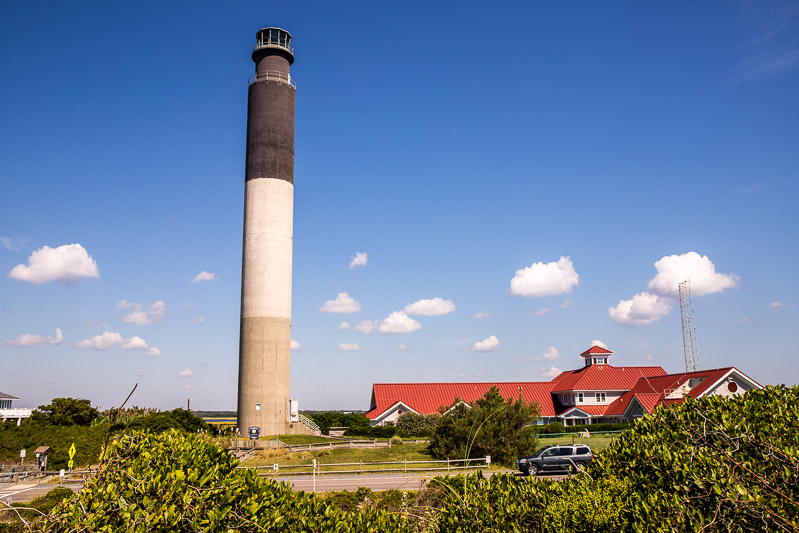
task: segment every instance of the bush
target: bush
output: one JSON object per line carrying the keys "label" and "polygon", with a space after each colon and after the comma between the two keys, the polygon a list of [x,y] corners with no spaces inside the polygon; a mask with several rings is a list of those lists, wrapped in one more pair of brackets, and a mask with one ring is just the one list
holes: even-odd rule
{"label": "bush", "polygon": [[138,430],[147,429],[156,432],[160,432],[172,429],[176,429],[189,432],[206,431],[210,430],[210,426],[201,418],[190,412],[181,408],[177,408],[171,411],[159,412],[144,412],[137,416],[130,418],[125,422],[118,423],[113,426],[112,430]]}
{"label": "bush", "polygon": [[32,452],[38,447],[46,445],[52,448],[53,452],[48,458],[47,470],[55,470],[67,467],[69,449],[72,444],[76,446],[75,466],[84,466],[98,462],[100,453],[108,428],[107,424],[100,424],[89,427],[81,426],[53,426],[34,423],[17,426],[14,421],[8,421],[0,426],[0,461],[16,464],[20,462],[19,454],[21,449],[26,449],[27,453],[25,460],[25,465],[33,465],[37,462]]}
{"label": "bush", "polygon": [[85,399],[63,398],[54,398],[50,404],[40,406],[31,413],[31,422],[43,425],[60,426],[90,426],[100,415],[99,411],[91,406],[90,400]]}
{"label": "bush", "polygon": [[370,428],[370,422],[368,418],[362,414],[348,414],[338,411],[326,411],[326,412],[307,414],[315,423],[319,425],[323,434],[329,434],[329,427],[346,427],[352,430],[357,430],[361,428]]}
{"label": "bush", "polygon": [[37,525],[38,530],[52,532],[83,531],[121,531],[145,533],[151,531],[267,531],[282,532],[305,531],[408,531],[407,521],[403,516],[377,510],[367,509],[351,512],[341,512],[336,505],[306,493],[295,493],[289,485],[261,478],[251,469],[236,469],[238,462],[226,451],[200,435],[182,433],[171,430],[158,434],[146,431],[122,436],[110,445],[107,454],[108,460],[100,472],[79,494],[55,508],[47,518]]}
{"label": "bush", "polygon": [[401,445],[403,444],[403,440],[400,436],[396,435],[392,437],[391,436],[390,443],[392,445]]}
{"label": "bush", "polygon": [[520,455],[536,448],[537,436],[529,421],[539,415],[537,404],[526,402],[520,398],[515,401],[503,399],[496,387],[492,388],[470,408],[461,403],[440,419],[431,438],[430,447],[431,454],[439,459],[452,458],[475,458],[491,456],[493,461],[501,465],[512,466]]}
{"label": "bush", "polygon": [[407,437],[407,434],[402,430],[394,426],[365,426],[367,427],[360,426],[358,427],[348,429],[344,434],[346,436],[353,437],[376,438],[390,438],[396,435],[403,437]]}
{"label": "bush", "polygon": [[423,415],[411,412],[406,412],[399,416],[396,427],[406,432],[409,436],[426,437],[430,437],[435,429],[437,423],[441,417],[439,414]]}

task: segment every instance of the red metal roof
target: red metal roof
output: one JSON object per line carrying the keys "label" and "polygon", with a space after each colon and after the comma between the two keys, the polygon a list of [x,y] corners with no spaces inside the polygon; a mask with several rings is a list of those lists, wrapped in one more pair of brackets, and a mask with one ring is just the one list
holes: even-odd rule
{"label": "red metal roof", "polygon": [[664,404],[670,405],[676,403],[681,403],[682,399],[665,399],[666,396],[692,378],[704,378],[702,382],[698,384],[688,392],[688,396],[698,398],[730,371],[733,367],[672,374],[642,378],[627,392],[611,404],[606,413],[607,416],[621,416],[635,396],[649,414],[657,405]]}
{"label": "red metal roof", "polygon": [[604,364],[600,365],[591,365],[577,370],[571,371],[569,375],[561,378],[556,382],[552,392],[556,393],[570,391],[595,391],[630,390],[642,377],[649,378],[655,376],[666,375],[665,371],[660,366],[638,367],[617,367]]}
{"label": "red metal roof", "polygon": [[373,385],[371,409],[365,416],[373,420],[399,401],[418,412],[424,415],[438,413],[440,407],[450,408],[457,398],[470,404],[482,397],[492,386],[496,386],[503,397],[516,400],[520,394],[525,401],[535,401],[539,404],[542,416],[555,417],[555,405],[551,392],[554,382],[490,382],[486,383],[409,383],[401,384],[379,383]]}
{"label": "red metal roof", "polygon": [[609,405],[593,404],[580,404],[573,406],[569,406],[563,410],[560,414],[562,415],[574,409],[580,410],[594,417],[599,416],[603,416]]}
{"label": "red metal roof", "polygon": [[593,346],[581,354],[583,356],[593,354],[612,354],[613,352],[611,351],[596,345],[593,345]]}

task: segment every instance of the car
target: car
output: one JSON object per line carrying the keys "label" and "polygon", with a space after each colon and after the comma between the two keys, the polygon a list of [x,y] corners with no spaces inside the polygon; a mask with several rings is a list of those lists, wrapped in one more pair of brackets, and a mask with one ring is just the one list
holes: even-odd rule
{"label": "car", "polygon": [[547,446],[539,450],[534,454],[517,459],[516,464],[518,470],[527,475],[534,476],[542,472],[561,471],[565,470],[573,472],[577,472],[583,469],[593,461],[593,455],[589,446],[580,444],[578,445],[561,445]]}

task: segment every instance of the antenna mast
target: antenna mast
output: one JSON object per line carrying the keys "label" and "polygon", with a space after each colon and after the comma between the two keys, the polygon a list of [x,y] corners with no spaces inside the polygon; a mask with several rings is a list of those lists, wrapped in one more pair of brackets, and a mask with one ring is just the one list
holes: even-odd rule
{"label": "antenna mast", "polygon": [[693,324],[694,313],[691,294],[690,281],[686,280],[678,284],[682,327],[682,331],[685,361],[685,367],[687,372],[696,371],[699,364],[699,360],[697,351],[696,335],[695,328]]}

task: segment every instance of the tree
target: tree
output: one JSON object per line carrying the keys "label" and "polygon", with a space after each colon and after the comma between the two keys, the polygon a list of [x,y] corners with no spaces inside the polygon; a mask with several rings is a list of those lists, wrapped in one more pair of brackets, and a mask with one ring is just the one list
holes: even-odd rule
{"label": "tree", "polygon": [[54,398],[50,404],[40,406],[31,413],[31,420],[38,423],[59,426],[90,426],[100,415],[99,411],[91,406],[90,400],[86,399],[62,398]]}
{"label": "tree", "polygon": [[430,450],[433,456],[440,458],[474,458],[491,456],[493,461],[511,467],[517,458],[534,450],[537,442],[536,432],[531,424],[539,415],[538,403],[524,401],[521,397],[514,401],[503,398],[496,387],[492,387],[483,397],[479,399],[470,407],[461,403],[440,419],[431,438]]}
{"label": "tree", "polygon": [[441,416],[437,414],[425,415],[419,414],[412,412],[406,412],[399,416],[396,427],[404,431],[410,436],[418,436],[427,437],[431,436]]}

